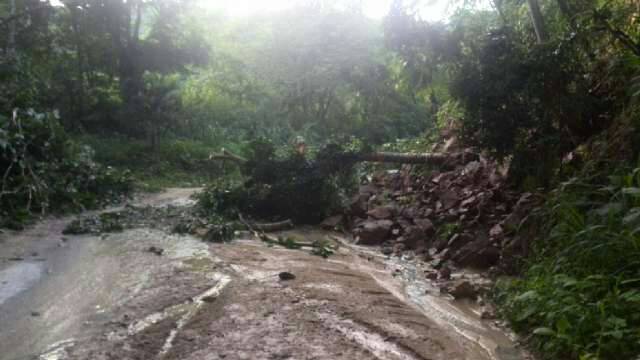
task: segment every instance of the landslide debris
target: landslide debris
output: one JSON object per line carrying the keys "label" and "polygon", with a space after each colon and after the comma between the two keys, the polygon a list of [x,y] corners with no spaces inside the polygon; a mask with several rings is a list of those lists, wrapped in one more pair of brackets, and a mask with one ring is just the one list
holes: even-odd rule
{"label": "landslide debris", "polygon": [[[516,235],[516,230],[530,221],[532,213],[541,202],[541,197],[532,193],[518,193],[511,190],[506,181],[506,170],[499,164],[470,149],[456,151],[468,155],[449,165],[450,170],[428,169],[414,165],[403,165],[397,170],[377,171],[367,182],[362,184],[342,214],[326,219],[323,225],[336,228],[343,227],[351,231],[357,244],[381,246],[383,252],[399,254],[411,250],[421,255],[437,269],[449,263],[465,268],[484,270],[495,267],[506,273],[515,272],[522,258],[527,255],[529,249],[527,236]],[[443,145],[450,148],[454,142],[447,138]],[[441,277],[447,277],[446,271]]]}

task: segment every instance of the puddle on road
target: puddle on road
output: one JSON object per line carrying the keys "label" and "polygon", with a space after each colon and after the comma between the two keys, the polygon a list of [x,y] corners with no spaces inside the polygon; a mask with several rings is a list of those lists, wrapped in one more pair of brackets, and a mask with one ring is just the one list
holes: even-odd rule
{"label": "puddle on road", "polygon": [[39,263],[23,262],[19,262],[1,271],[0,272],[0,305],[1,305],[14,296],[28,289],[41,278],[44,270],[43,264]]}

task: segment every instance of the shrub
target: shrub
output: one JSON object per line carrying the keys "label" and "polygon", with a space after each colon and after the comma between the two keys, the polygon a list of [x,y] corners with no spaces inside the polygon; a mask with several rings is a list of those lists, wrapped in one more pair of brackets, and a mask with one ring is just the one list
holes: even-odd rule
{"label": "shrub", "polygon": [[475,55],[464,60],[460,66],[451,86],[452,95],[464,106],[465,115],[462,119],[461,133],[466,142],[488,150],[499,159],[512,157],[510,176],[515,183],[520,184],[530,176],[543,185],[548,185],[560,163],[559,159],[588,138],[608,127],[612,106],[610,99],[592,91],[592,81],[597,81],[600,75],[584,76],[589,65],[581,61],[578,47],[572,39],[554,41],[531,48],[527,47],[509,29],[496,29],[486,36]]}
{"label": "shrub", "polygon": [[640,352],[640,226],[640,167],[627,173],[610,177],[607,185],[598,185],[599,181],[572,180],[562,185],[550,198],[546,216],[549,224],[547,239],[539,242],[534,259],[522,279],[502,282],[498,285],[497,300],[516,330],[533,333],[533,342],[545,359],[571,358],[590,359],[631,359]]}
{"label": "shrub", "polygon": [[115,199],[131,190],[132,180],[129,172],[121,172],[109,167],[104,167],[93,160],[93,151],[90,147],[79,144],[70,139],[61,126],[55,113],[38,113],[33,110],[21,111],[15,110],[11,118],[0,117],[0,169],[4,169],[1,175],[0,208],[2,215],[0,226],[20,227],[34,213],[46,213],[50,211],[66,211],[75,209],[95,207]]}
{"label": "shrub", "polygon": [[342,205],[345,192],[349,191],[352,180],[351,164],[344,161],[337,161],[336,157],[343,153],[343,148],[336,145],[327,146],[320,150],[314,159],[308,159],[296,153],[289,152],[286,157],[277,157],[275,148],[272,143],[264,139],[258,139],[249,146],[248,153],[249,161],[243,165],[243,174],[245,181],[241,183],[228,181],[216,182],[208,186],[199,198],[200,207],[213,214],[220,214],[234,218],[238,212],[263,220],[275,220],[290,219],[297,223],[308,224],[318,223]]}

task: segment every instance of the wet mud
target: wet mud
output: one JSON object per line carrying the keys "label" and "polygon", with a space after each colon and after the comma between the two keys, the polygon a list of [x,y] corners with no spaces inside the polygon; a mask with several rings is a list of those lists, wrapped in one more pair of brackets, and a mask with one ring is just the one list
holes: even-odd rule
{"label": "wet mud", "polygon": [[[62,236],[61,231],[71,219],[51,219],[15,236],[21,237],[22,244],[2,233],[0,239],[6,246],[6,258],[0,262],[0,359],[185,359],[189,360],[228,359],[431,359],[513,360],[530,358],[515,343],[511,335],[491,321],[481,319],[479,305],[471,302],[454,301],[422,276],[424,266],[414,260],[385,257],[372,249],[350,245],[349,240],[315,229],[297,229],[284,234],[311,242],[315,240],[332,241],[339,247],[327,260],[303,250],[285,249],[245,237],[228,244],[209,244],[190,236],[175,235],[156,228],[129,229],[115,234]],[[143,200],[151,206],[190,206],[189,196],[194,190],[174,189]],[[281,281],[280,272],[290,272],[296,279]],[[150,252],[150,247],[162,250],[161,254]],[[22,261],[10,261],[10,257],[23,257]]]}

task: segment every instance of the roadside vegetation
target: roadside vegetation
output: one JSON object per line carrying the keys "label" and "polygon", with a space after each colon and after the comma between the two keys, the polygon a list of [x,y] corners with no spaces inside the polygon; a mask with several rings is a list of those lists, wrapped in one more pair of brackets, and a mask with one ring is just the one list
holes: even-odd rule
{"label": "roadside vegetation", "polygon": [[[544,201],[521,222],[506,231],[527,239],[527,257],[513,262],[509,277],[498,282],[494,296],[501,312],[544,359],[635,359],[640,353],[640,157],[640,9],[637,2],[625,0],[602,1],[548,0],[469,2],[450,1],[448,16],[440,21],[425,21],[421,1],[390,1],[388,14],[379,20],[365,16],[366,1],[301,1],[281,11],[234,18],[195,0],[11,0],[0,3],[0,227],[21,228],[40,215],[83,210],[121,201],[136,190],[155,191],[171,186],[206,188],[199,197],[200,213],[218,223],[236,222],[242,213],[254,220],[278,221],[286,219],[315,224],[345,208],[357,186],[370,180],[374,171],[390,167],[345,161],[345,156],[380,151],[425,153],[444,148],[439,139],[454,139],[456,149],[470,148],[504,168],[510,194],[533,193]],[[458,219],[436,222],[436,236],[446,241],[462,229]],[[411,171],[427,180],[437,168],[420,166]],[[214,159],[224,149],[247,162]],[[505,215],[510,205],[495,201],[500,210],[491,214]],[[303,142],[306,151],[295,150]]]}

